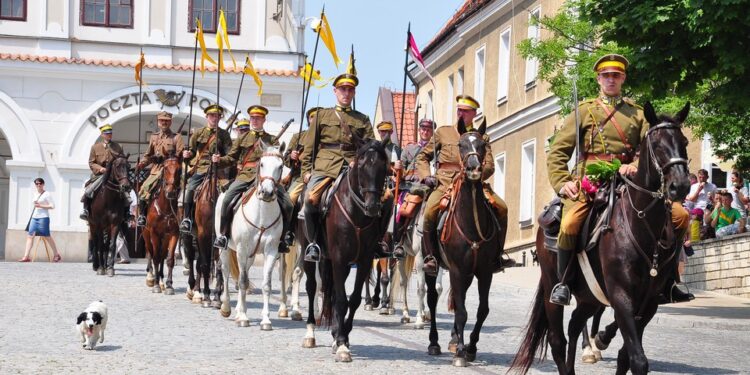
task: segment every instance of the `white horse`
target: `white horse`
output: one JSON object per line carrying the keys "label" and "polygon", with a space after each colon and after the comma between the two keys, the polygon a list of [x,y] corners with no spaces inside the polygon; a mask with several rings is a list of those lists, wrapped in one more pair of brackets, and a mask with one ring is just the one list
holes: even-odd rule
{"label": "white horse", "polygon": [[[422,268],[424,264],[424,258],[422,254],[422,231],[423,215],[427,202],[423,202],[417,217],[418,219],[409,226],[406,231],[406,235],[402,239],[402,243],[407,254],[406,258],[398,261],[396,274],[391,285],[392,290],[391,294],[393,299],[393,303],[399,300],[403,301],[401,324],[406,324],[411,322],[411,318],[407,301],[407,290],[412,272],[412,265],[415,269],[417,278],[417,292],[419,303],[414,328],[419,329],[423,329],[425,325],[430,319],[429,311],[425,309],[426,285],[424,272]],[[439,297],[442,293],[443,288],[442,283],[443,269],[439,266],[436,281],[436,289]],[[400,289],[393,291],[397,284],[398,284]]]}
{"label": "white horse", "polygon": [[[248,275],[249,268],[254,262],[256,256],[262,252],[264,259],[262,288],[263,302],[262,319],[260,325],[261,330],[271,330],[272,326],[269,317],[269,302],[271,291],[271,278],[274,264],[278,254],[278,247],[282,233],[282,215],[277,198],[277,186],[280,182],[283,169],[282,153],[285,145],[279,147],[264,147],[264,152],[259,162],[255,189],[247,203],[241,205],[231,224],[232,237],[228,243],[228,249],[220,252],[222,269],[229,269],[229,257],[235,254],[239,268],[238,284],[239,288],[235,320],[238,326],[245,327],[249,326],[249,320],[246,314],[246,293],[250,286]],[[230,310],[229,287],[229,277],[225,277],[221,308],[222,315],[228,316]],[[220,219],[220,206],[217,205],[215,224],[218,234]],[[224,194],[217,201],[222,202]],[[279,308],[286,309],[286,305]]]}

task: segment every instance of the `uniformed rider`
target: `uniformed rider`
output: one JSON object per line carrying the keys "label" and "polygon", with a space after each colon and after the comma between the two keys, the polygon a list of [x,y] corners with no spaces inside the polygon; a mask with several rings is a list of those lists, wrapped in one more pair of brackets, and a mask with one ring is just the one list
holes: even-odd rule
{"label": "uniformed rider", "polygon": [[[81,200],[83,204],[83,209],[79,217],[83,220],[88,220],[91,201],[95,192],[104,182],[102,177],[108,166],[117,156],[124,156],[123,148],[116,142],[112,140],[113,132],[113,127],[109,124],[105,124],[99,127],[101,140],[90,147],[89,166],[92,172],[90,179],[85,183],[84,194]],[[124,206],[129,207],[130,201],[128,198],[128,203]]]}
{"label": "uniformed rider", "polygon": [[[401,153],[401,149],[394,141],[386,145],[386,151],[391,161],[387,181],[387,188],[393,190],[395,186],[396,179],[397,175],[399,179],[399,190],[405,189],[403,175],[401,174],[402,168],[402,163],[400,159]],[[393,141],[392,137],[394,126],[392,122],[388,121],[382,121],[375,126],[381,140],[390,139]],[[392,251],[389,244],[385,241],[381,241],[380,246],[384,255],[392,255],[396,258],[401,259],[405,257],[405,250],[401,247],[397,247]],[[393,237],[393,243],[397,243],[399,239],[394,231],[393,224],[393,218],[388,223],[388,231]],[[396,214],[395,208],[392,214]]]}

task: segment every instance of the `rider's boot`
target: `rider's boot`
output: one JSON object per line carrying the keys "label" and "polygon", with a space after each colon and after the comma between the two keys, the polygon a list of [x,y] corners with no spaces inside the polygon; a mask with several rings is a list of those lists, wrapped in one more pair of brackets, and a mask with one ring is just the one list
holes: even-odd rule
{"label": "rider's boot", "polygon": [[[289,247],[293,242],[293,237],[289,240],[290,217],[292,216],[293,206],[289,200],[283,199],[279,199],[278,201],[280,208],[282,224],[282,234],[280,242],[279,241],[278,252],[281,254],[289,253]],[[281,191],[280,194],[284,194]]]}
{"label": "rider's boot", "polygon": [[564,306],[569,305],[571,297],[569,288],[562,279],[564,275],[572,254],[572,251],[558,249],[557,256],[557,271],[560,282],[553,287],[550,296],[550,301],[551,303]]}
{"label": "rider's boot", "polygon": [[494,260],[494,264],[495,262],[493,273],[497,273],[502,271],[506,268],[510,267],[514,267],[516,265],[516,261],[505,254],[505,252],[503,252]]}
{"label": "rider's boot", "polygon": [[138,205],[139,215],[137,219],[137,226],[140,227],[144,227],[146,224],[146,212],[148,204],[147,200],[140,199]]}
{"label": "rider's boot", "polygon": [[186,194],[183,208],[184,214],[184,218],[180,224],[180,232],[187,234],[191,233],[192,227],[192,222],[194,203],[193,201],[194,191],[187,191]]}
{"label": "rider's boot", "polygon": [[318,214],[310,212],[305,212],[305,225],[307,238],[309,243],[305,250],[304,260],[310,262],[316,262],[320,261],[320,248],[316,242],[317,240],[317,227],[319,224]]}
{"label": "rider's boot", "polygon": [[90,204],[90,198],[86,197],[84,197],[82,201],[83,205],[83,209],[79,216],[79,218],[86,221],[88,220]]}
{"label": "rider's boot", "polygon": [[437,240],[435,232],[431,231],[424,230],[422,240],[422,252],[424,257],[424,261],[423,270],[426,274],[433,277],[437,277],[438,268],[437,261],[434,254],[436,254]]}
{"label": "rider's boot", "polygon": [[229,227],[233,217],[233,209],[230,205],[221,211],[220,220],[220,235],[215,239],[214,246],[220,249],[225,249],[228,244],[228,238],[230,231]]}

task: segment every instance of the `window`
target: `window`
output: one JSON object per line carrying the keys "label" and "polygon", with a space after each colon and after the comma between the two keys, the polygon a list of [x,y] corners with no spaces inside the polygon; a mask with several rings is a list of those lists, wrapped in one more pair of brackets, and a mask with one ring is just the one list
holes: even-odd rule
{"label": "window", "polygon": [[[456,91],[458,95],[463,95],[464,93],[464,68],[462,67],[458,69],[456,87],[457,91]],[[450,99],[453,100],[453,98]]]}
{"label": "window", "polygon": [[101,26],[106,27],[129,28],[133,27],[133,0],[82,0],[82,7],[81,14],[82,24],[88,26]]}
{"label": "window", "polygon": [[511,29],[509,28],[501,34],[500,39],[498,69],[498,75],[497,98],[498,104],[507,101],[508,90],[509,86],[510,54],[511,42]]}
{"label": "window", "polygon": [[475,98],[481,102],[483,102],[484,94],[485,70],[485,47],[483,46],[475,52],[475,58],[475,93],[474,91]]}
{"label": "window", "polygon": [[10,20],[26,21],[27,5],[27,0],[0,0],[0,19]]}
{"label": "window", "polygon": [[531,225],[533,219],[535,188],[534,183],[535,175],[535,140],[531,140],[522,144],[521,153],[521,179],[520,183],[519,220],[521,226]]}
{"label": "window", "polygon": [[425,117],[434,120],[434,116],[433,97],[433,90],[429,90],[427,96],[427,105]]}
{"label": "window", "polygon": [[452,123],[453,114],[454,108],[453,110],[454,96],[454,75],[451,74],[448,78],[447,86],[446,105],[446,119],[447,119],[446,123]]}
{"label": "window", "polygon": [[[537,67],[538,61],[533,58],[529,58],[526,62],[526,69],[525,78],[526,88],[528,89],[534,86],[535,84],[537,73]],[[529,17],[528,34],[528,39],[539,40],[539,28],[535,21],[541,18],[541,9],[537,8],[531,12]]]}
{"label": "window", "polygon": [[496,166],[494,176],[493,187],[496,194],[501,198],[505,199],[505,166],[506,162],[505,153],[502,153],[496,156],[495,161]]}
{"label": "window", "polygon": [[227,24],[227,30],[229,34],[239,35],[239,28],[240,0],[190,0],[190,9],[189,32],[195,32],[195,19],[200,18],[204,33],[215,33],[217,29],[219,11],[223,8]]}

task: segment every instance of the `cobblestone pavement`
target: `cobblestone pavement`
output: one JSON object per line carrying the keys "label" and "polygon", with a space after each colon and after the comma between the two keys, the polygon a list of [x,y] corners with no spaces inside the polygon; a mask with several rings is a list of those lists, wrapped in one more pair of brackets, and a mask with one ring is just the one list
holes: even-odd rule
{"label": "cobblestone pavement", "polygon": [[[505,373],[517,347],[534,290],[507,282],[508,274],[497,276],[491,292],[491,312],[480,337],[477,361],[464,369],[453,369],[450,354],[430,358],[426,353],[428,331],[399,323],[399,316],[380,316],[375,312],[358,310],[351,338],[353,362],[348,364],[335,363],[330,348],[331,336],[324,328],[317,331],[317,349],[303,349],[304,323],[276,318],[278,299],[273,300],[273,331],[263,332],[258,327],[261,302],[258,289],[248,299],[251,328],[237,328],[232,320],[221,318],[217,310],[202,308],[189,302],[184,296],[186,281],[179,265],[175,268],[177,295],[153,294],[145,284],[145,264],[118,265],[116,277],[96,276],[88,264],[63,263],[59,264],[38,263],[22,264],[10,262],[0,264],[0,283],[3,289],[4,301],[0,318],[0,374],[33,373],[90,373],[125,374],[153,372],[160,373],[177,373],[182,370],[192,373],[204,373],[249,371],[253,373],[351,373],[358,374],[435,373],[467,374]],[[720,323],[708,328],[671,324],[666,318],[647,328],[644,346],[654,374],[750,374],[750,359],[742,354],[750,344],[749,328],[741,322],[723,329]],[[75,330],[75,318],[91,301],[102,299],[109,306],[109,321],[105,342],[94,351],[81,350]],[[618,337],[604,356],[604,361],[594,365],[577,364],[577,371],[583,374],[612,374],[616,366],[616,350],[622,343]],[[446,352],[452,318],[446,313],[444,296],[439,303],[439,323],[441,344]],[[556,373],[552,360],[534,366],[531,373]],[[470,324],[476,307],[476,291],[474,287],[469,295]],[[259,268],[252,268],[251,280],[259,286]],[[710,315],[708,310],[701,310],[701,314]],[[410,300],[416,301],[412,290]],[[412,301],[412,316],[416,306]]]}

